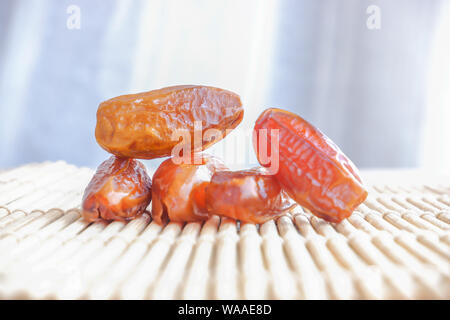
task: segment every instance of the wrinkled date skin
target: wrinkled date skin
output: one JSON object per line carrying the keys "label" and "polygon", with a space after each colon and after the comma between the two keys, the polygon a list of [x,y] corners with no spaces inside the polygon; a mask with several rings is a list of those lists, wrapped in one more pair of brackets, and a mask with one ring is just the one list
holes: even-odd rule
{"label": "wrinkled date skin", "polygon": [[[254,146],[259,162],[264,166],[270,166],[260,158],[258,147],[259,135],[263,133],[259,129],[267,129],[266,133],[272,129],[279,129],[279,168],[275,176],[283,188],[294,200],[317,216],[331,222],[339,222],[351,215],[355,208],[367,198],[367,192],[363,186],[357,170],[353,164],[332,141],[317,129],[299,116],[284,110],[271,108],[263,112],[256,122],[254,129]],[[267,133],[267,150],[271,150],[271,135]]]}
{"label": "wrinkled date skin", "polygon": [[260,168],[237,171],[222,171],[214,173],[210,183],[206,188],[206,201],[207,207],[210,213],[239,220],[243,222],[256,223],[263,223],[284,214],[288,209],[292,208],[293,205],[284,194],[276,178]]}
{"label": "wrinkled date skin", "polygon": [[[100,104],[97,113],[96,138],[99,145],[107,151],[117,156],[142,159],[151,159],[161,157],[170,156],[173,148],[180,143],[190,148],[191,152],[202,151],[223,138],[242,121],[243,113],[242,103],[238,95],[229,91],[213,87],[189,85],[169,87],[142,93],[118,96]],[[174,133],[184,129],[189,139],[185,139]],[[220,134],[203,134],[209,129],[215,129]],[[196,120],[201,124],[201,128],[195,126]]]}
{"label": "wrinkled date skin", "polygon": [[90,222],[98,220],[129,220],[135,218],[144,212],[151,200],[151,178],[149,177],[143,164],[136,160],[132,159],[123,159],[112,156],[101,164],[85,190],[82,202],[82,212],[84,219]]}
{"label": "wrinkled date skin", "polygon": [[216,171],[227,169],[221,161],[211,156],[198,154],[195,156],[200,156],[199,161],[191,162],[193,164],[176,164],[171,158],[163,161],[153,176],[152,199],[152,216],[155,221],[160,224],[165,223],[169,220],[179,222],[189,222],[205,220],[210,216],[206,206],[205,189],[209,183],[212,176]]}

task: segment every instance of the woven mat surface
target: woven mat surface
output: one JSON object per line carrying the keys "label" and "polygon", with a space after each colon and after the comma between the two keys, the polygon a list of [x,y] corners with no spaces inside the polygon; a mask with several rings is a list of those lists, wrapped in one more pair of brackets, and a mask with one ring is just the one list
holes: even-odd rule
{"label": "woven mat surface", "polygon": [[82,194],[93,173],[91,169],[77,167],[61,162],[44,162],[0,172],[0,298],[111,299],[323,299],[410,299],[427,298],[450,299],[450,177],[434,176],[406,171],[366,171],[362,173],[369,188],[369,197],[350,218],[339,224],[328,223],[311,215],[300,208],[291,214],[261,225],[240,225],[231,220],[214,217],[204,223],[157,225],[147,214],[128,223],[119,222],[87,224],[80,217],[79,207]]}

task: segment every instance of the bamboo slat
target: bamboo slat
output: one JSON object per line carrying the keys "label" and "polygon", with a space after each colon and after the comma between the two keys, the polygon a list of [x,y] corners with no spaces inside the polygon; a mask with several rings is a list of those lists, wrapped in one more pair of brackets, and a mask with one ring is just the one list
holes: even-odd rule
{"label": "bamboo slat", "polygon": [[414,171],[362,171],[369,190],[369,197],[350,217],[339,224],[328,223],[299,208],[287,215],[262,225],[242,224],[230,219],[213,216],[204,223],[172,223],[162,226],[152,221],[149,212],[130,222],[87,223],[80,217],[80,203],[82,194],[93,173],[92,169],[76,167],[60,161],[29,164],[9,170],[0,171],[0,298],[5,299],[246,299],[450,299],[450,177]]}

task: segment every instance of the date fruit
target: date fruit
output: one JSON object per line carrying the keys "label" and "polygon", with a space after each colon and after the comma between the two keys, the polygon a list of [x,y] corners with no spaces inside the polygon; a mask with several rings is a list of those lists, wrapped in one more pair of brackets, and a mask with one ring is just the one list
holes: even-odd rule
{"label": "date fruit", "polygon": [[111,156],[108,160],[104,161],[98,168],[95,174],[84,192],[82,203],[82,214],[85,220],[92,222],[100,219],[107,220],[129,220],[138,216],[144,212],[151,200],[151,179],[147,174],[145,166],[138,160],[118,158]]}
{"label": "date fruit", "polygon": [[204,86],[185,85],[169,87],[142,93],[118,96],[101,103],[97,111],[97,122],[95,134],[98,144],[107,151],[117,156],[142,159],[149,159],[170,156],[175,146],[185,147],[192,152],[202,151],[223,138],[242,121],[243,115],[242,104],[238,95],[229,91],[217,88]]}
{"label": "date fruit", "polygon": [[284,214],[287,210],[293,207],[293,205],[284,194],[277,180],[274,176],[269,174],[262,168],[253,168],[255,169],[236,171],[220,171],[213,174],[210,184],[206,188],[206,202],[208,210],[210,213],[239,220],[243,222],[256,223],[263,223]]}
{"label": "date fruit", "polygon": [[209,183],[212,176],[216,171],[227,169],[221,161],[214,157],[203,154],[197,154],[190,157],[200,157],[199,159],[191,161],[192,164],[176,164],[171,157],[160,164],[153,177],[152,198],[152,216],[155,221],[161,224],[169,220],[179,222],[189,222],[205,220],[209,217],[205,197],[205,189]]}
{"label": "date fruit", "polygon": [[[339,222],[351,215],[355,208],[367,198],[367,192],[363,186],[357,170],[353,164],[332,141],[316,128],[296,114],[280,109],[270,108],[263,112],[255,123],[254,132],[254,147],[259,162],[264,166],[271,166],[262,157],[259,144],[261,134],[267,134],[267,149],[272,151],[270,129],[278,129],[279,139],[279,147],[274,149],[279,158],[279,166],[275,176],[283,188],[294,200],[317,216],[331,222]],[[275,158],[272,153],[271,158]]]}

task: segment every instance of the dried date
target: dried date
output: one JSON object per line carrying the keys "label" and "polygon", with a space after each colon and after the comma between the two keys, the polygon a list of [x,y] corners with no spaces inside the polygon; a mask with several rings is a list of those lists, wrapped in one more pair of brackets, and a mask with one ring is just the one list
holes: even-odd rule
{"label": "dried date", "polygon": [[151,179],[147,174],[145,166],[137,160],[118,158],[111,156],[108,160],[104,161],[98,168],[95,174],[84,192],[82,203],[82,214],[86,221],[95,221],[100,219],[107,220],[130,220],[142,214],[150,203],[152,194],[151,191],[152,184]]}
{"label": "dried date", "polygon": [[243,222],[256,223],[262,223],[275,218],[285,213],[288,209],[292,208],[293,205],[284,194],[277,180],[274,176],[269,174],[262,168],[255,168],[255,169],[236,171],[220,171],[213,174],[210,184],[206,188],[206,202],[208,210],[210,213],[239,220]]}
{"label": "dried date", "polygon": [[[214,157],[202,154],[192,155],[192,161],[187,164],[184,163],[176,164],[171,157],[160,164],[153,177],[152,196],[152,216],[155,221],[159,223],[166,223],[168,220],[180,222],[188,222],[205,220],[210,216],[206,206],[205,189],[208,185],[212,176],[216,171],[227,169],[221,161]],[[195,160],[194,157],[200,157]]]}
{"label": "dried date", "polygon": [[183,154],[201,151],[222,139],[242,121],[243,113],[242,104],[238,95],[226,90],[211,87],[190,85],[169,87],[142,93],[119,96],[108,100],[101,103],[97,111],[96,140],[102,148],[116,156],[143,159],[151,159],[161,157],[170,156],[174,147],[178,146]]}
{"label": "dried date", "polygon": [[[270,155],[271,161],[279,157],[279,164],[275,176],[283,188],[293,199],[316,215],[328,221],[338,222],[351,215],[355,208],[364,201],[367,196],[367,192],[364,188],[357,169],[353,164],[332,141],[316,128],[296,114],[284,110],[271,108],[263,112],[255,123],[254,132],[254,145],[258,160],[264,166],[271,167],[271,162],[266,160],[263,149],[275,151]],[[279,145],[274,141],[268,131],[278,129]],[[260,144],[262,134],[266,134],[267,140],[267,147]],[[276,143],[277,147],[273,149],[271,143]]]}

